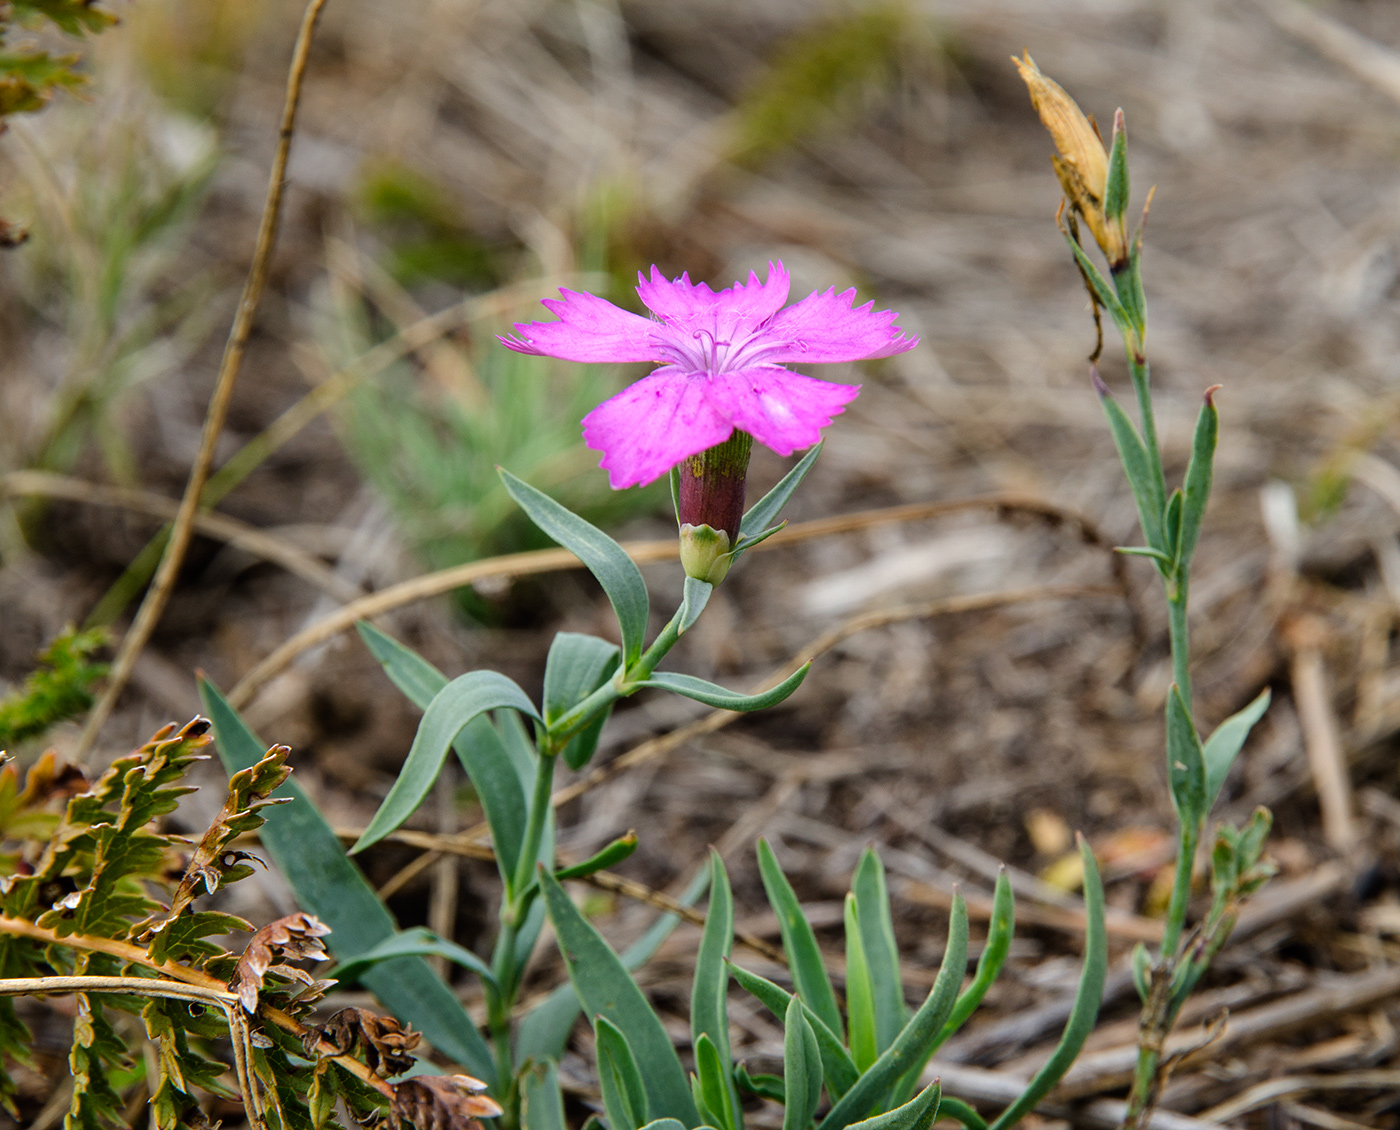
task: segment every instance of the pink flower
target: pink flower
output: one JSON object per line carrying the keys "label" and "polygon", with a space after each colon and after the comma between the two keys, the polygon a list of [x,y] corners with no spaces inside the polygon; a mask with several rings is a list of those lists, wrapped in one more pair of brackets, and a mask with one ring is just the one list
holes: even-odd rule
{"label": "pink flower", "polygon": [[785,366],[794,363],[836,363],[891,356],[912,349],[919,341],[894,327],[896,312],[872,310],[873,302],[853,308],[854,290],[816,292],[786,308],[790,278],[780,262],[772,262],[765,283],[756,276],[717,293],[704,283],[692,284],[686,274],[668,282],[653,265],[650,280],[639,274],[638,296],[656,317],[648,320],[590,294],[561,290],[561,298],[542,302],[560,320],[515,324],[516,333],[499,338],[505,346],[520,352],[582,362],[656,362],[660,367],[592,410],[582,421],[586,445],[604,453],[600,466],[608,471],[610,485],[616,490],[653,481],[684,460],[728,439],[737,427],[782,456],[816,444],[823,429],[858,395],[860,386],[837,384],[797,374]]}

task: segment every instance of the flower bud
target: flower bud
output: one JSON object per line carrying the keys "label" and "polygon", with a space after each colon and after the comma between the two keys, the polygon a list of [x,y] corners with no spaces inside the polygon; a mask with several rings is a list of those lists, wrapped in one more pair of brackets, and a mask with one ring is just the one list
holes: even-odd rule
{"label": "flower bud", "polygon": [[731,560],[728,555],[738,540],[744,510],[746,479],[753,437],[736,428],[727,440],[687,459],[679,466],[678,515],[680,523],[681,559],[688,576],[717,585],[727,572]]}
{"label": "flower bud", "polygon": [[1115,270],[1128,261],[1128,245],[1121,214],[1110,218],[1105,212],[1110,166],[1110,159],[1096,125],[1088,119],[1064,89],[1041,72],[1027,52],[1023,58],[1012,58],[1028,87],[1033,105],[1051,136],[1058,153],[1051,161],[1071,209],[1083,218],[1110,265]]}
{"label": "flower bud", "polygon": [[719,584],[727,574],[732,561],[730,553],[733,544],[725,531],[717,531],[708,525],[695,526],[685,522],[680,528],[680,559],[687,576],[714,585]]}

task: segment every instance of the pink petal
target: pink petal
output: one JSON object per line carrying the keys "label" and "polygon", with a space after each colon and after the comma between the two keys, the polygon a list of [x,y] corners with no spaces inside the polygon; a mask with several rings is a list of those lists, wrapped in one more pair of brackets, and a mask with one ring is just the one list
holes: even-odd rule
{"label": "pink petal", "polygon": [[668,366],[636,382],[592,410],[582,421],[585,445],[604,454],[599,466],[608,471],[610,487],[618,489],[652,482],[685,459],[729,438],[734,426],[709,402],[709,383],[704,374],[686,374]]}
{"label": "pink petal", "polygon": [[781,262],[769,261],[767,282],[760,282],[755,272],[751,272],[747,283],[737,283],[716,293],[706,283],[692,284],[686,272],[676,280],[666,280],[657,267],[653,264],[650,280],[640,274],[637,293],[646,306],[665,320],[714,332],[717,325],[722,336],[738,324],[751,329],[766,320],[779,310],[787,299],[790,287],[788,275]]}
{"label": "pink petal", "polygon": [[558,321],[518,323],[513,326],[517,334],[500,336],[501,343],[518,352],[555,357],[578,362],[625,362],[662,360],[652,338],[657,323],[622,309],[602,298],[561,288],[561,299],[545,299],[541,304],[560,317]]}
{"label": "pink petal", "polygon": [[824,292],[816,292],[777,313],[765,331],[765,336],[785,343],[770,351],[765,351],[764,361],[775,363],[833,363],[885,357],[908,351],[918,344],[918,337],[907,337],[893,324],[899,315],[893,311],[873,311],[873,301],[853,309],[854,288],[837,296],[833,287]]}
{"label": "pink petal", "polygon": [[709,388],[709,401],[737,427],[750,433],[758,441],[784,457],[820,441],[820,429],[830,424],[859,393],[860,385],[844,385],[808,377],[779,367],[757,366],[713,376]]}

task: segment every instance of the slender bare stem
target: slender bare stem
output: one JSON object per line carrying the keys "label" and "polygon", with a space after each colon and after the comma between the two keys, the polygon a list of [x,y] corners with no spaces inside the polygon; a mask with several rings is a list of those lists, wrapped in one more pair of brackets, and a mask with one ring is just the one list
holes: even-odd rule
{"label": "slender bare stem", "polygon": [[295,45],[288,79],[278,142],[253,258],[204,422],[200,445],[159,568],[113,663],[108,685],[90,714],[79,741],[76,756],[81,760],[92,748],[166,606],[194,532],[194,521],[209,473],[265,285],[278,230],[287,164],[295,128],[296,114],[315,27],[326,0],[309,0]]}

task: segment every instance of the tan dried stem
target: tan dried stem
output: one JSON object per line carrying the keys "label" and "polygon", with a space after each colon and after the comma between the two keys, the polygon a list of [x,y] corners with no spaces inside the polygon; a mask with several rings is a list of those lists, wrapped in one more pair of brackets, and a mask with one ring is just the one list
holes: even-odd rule
{"label": "tan dried stem", "polygon": [[195,519],[252,330],[255,314],[264,290],[277,235],[286,172],[302,85],[317,21],[327,0],[308,0],[293,52],[276,151],[252,263],[229,336],[204,423],[200,444],[168,542],[151,585],[117,653],[106,689],[94,706],[80,737],[76,754],[79,759],[90,752],[168,602],[195,529]]}
{"label": "tan dried stem", "polygon": [[[465,564],[417,577],[355,601],[302,630],[274,650],[236,684],[227,699],[237,710],[246,707],[256,693],[301,655],[354,626],[357,622],[491,578],[512,578],[583,567],[581,562],[568,550],[557,548],[506,555]],[[1118,591],[1132,607],[1124,562],[1088,517],[1032,497],[1008,494],[972,499],[917,503],[840,515],[791,525],[753,548],[761,553],[781,546],[885,524],[928,519],[975,509],[992,509],[999,514],[1022,513],[1074,529],[1083,542],[1107,551]],[[638,565],[673,560],[679,555],[676,538],[624,543],[622,547]]]}

